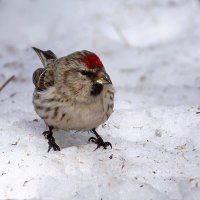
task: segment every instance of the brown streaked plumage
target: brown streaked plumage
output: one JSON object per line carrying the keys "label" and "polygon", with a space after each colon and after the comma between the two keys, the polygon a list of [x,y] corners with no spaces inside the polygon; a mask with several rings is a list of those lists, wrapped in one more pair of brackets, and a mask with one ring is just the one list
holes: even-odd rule
{"label": "brown streaked plumage", "polygon": [[114,89],[111,80],[98,56],[92,52],[86,50],[75,52],[65,57],[59,58],[51,51],[43,51],[34,47],[34,49],[41,60],[44,68],[38,68],[33,74],[33,82],[35,86],[35,90],[33,94],[33,104],[37,113],[45,122],[49,127],[49,131],[45,131],[44,134],[48,140],[49,145],[49,149],[60,150],[59,146],[55,142],[52,130],[55,128],[66,130],[89,131],[93,132],[97,138],[92,137],[88,140],[97,144],[98,149],[101,145],[106,149],[111,143],[103,141],[96,131],[95,128],[96,128],[107,120],[113,111],[114,95]]}

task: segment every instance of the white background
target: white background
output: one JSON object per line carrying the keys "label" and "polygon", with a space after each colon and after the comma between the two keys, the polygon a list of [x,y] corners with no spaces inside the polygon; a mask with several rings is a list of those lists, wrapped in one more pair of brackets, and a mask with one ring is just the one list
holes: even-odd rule
{"label": "white background", "polygon": [[[0,0],[0,86],[11,76],[15,75],[16,79],[4,88],[0,93],[0,199],[27,199],[104,200],[200,200],[200,115],[195,113],[199,111],[200,97],[200,1],[196,0],[112,0],[102,1],[82,0],[70,1],[28,0],[10,1]],[[77,50],[85,49],[96,52],[103,62],[116,88],[115,111],[107,122],[98,128],[98,132],[105,140],[112,143],[113,149],[93,151],[96,145],[87,143],[90,134],[59,131],[55,132],[56,141],[62,148],[61,152],[53,152],[47,153],[48,145],[42,134],[46,127],[42,120],[35,113],[32,104],[33,85],[31,80],[33,71],[41,65],[40,60],[30,47],[35,46],[44,50],[51,49],[60,57]]]}

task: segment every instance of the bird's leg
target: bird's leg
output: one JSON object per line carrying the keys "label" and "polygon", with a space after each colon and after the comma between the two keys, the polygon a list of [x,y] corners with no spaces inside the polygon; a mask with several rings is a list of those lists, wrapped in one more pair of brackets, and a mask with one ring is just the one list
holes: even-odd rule
{"label": "bird's leg", "polygon": [[97,133],[95,129],[92,129],[91,132],[95,134],[96,138],[94,137],[90,137],[88,141],[90,141],[96,144],[97,144],[97,146],[95,150],[101,147],[101,145],[104,149],[108,149],[107,148],[109,145],[112,149],[112,144],[109,142],[104,142],[100,135]]}
{"label": "bird's leg", "polygon": [[43,134],[46,138],[48,141],[49,146],[48,151],[48,153],[51,149],[52,147],[54,151],[60,151],[60,147],[56,144],[55,139],[53,136],[53,130],[52,132],[53,128],[52,126],[49,126],[49,131],[47,131],[43,132]]}

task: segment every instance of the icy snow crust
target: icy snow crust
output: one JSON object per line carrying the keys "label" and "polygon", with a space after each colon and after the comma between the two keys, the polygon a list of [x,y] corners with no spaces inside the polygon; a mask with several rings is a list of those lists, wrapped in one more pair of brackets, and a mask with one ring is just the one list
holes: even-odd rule
{"label": "icy snow crust", "polygon": [[[0,93],[0,199],[25,199],[102,200],[200,200],[200,115],[196,114],[200,100],[200,0],[161,0],[105,1],[58,1],[22,0],[20,1],[0,1],[0,86],[11,76],[15,74],[16,80],[7,85]],[[51,49],[60,57],[77,50],[85,49],[93,51],[99,55],[112,79],[116,89],[115,111],[107,122],[98,128],[98,132],[105,140],[112,143],[113,149],[93,151],[96,145],[86,143],[91,134],[59,131],[55,132],[56,141],[62,148],[61,152],[53,152],[47,153],[48,145],[42,134],[46,127],[42,120],[35,113],[31,102],[33,89],[31,78],[33,71],[42,65],[30,46],[35,46],[44,50]]]}

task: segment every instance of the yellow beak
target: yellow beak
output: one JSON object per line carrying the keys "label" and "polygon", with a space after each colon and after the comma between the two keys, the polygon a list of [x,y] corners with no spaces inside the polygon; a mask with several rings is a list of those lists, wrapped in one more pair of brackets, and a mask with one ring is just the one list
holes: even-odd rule
{"label": "yellow beak", "polygon": [[108,74],[104,72],[104,73],[99,74],[99,76],[97,77],[95,82],[103,85],[106,84],[112,84],[112,82]]}

